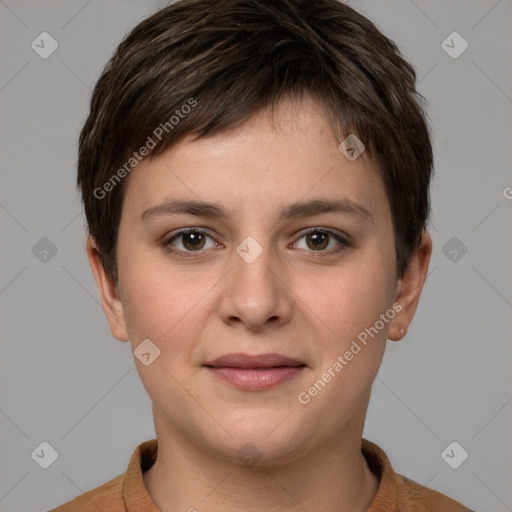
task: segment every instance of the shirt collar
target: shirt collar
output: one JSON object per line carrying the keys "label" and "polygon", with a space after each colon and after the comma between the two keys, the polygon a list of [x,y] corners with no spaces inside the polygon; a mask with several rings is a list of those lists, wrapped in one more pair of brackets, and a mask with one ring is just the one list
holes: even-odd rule
{"label": "shirt collar", "polygon": [[[145,487],[142,474],[151,467],[157,457],[158,449],[157,439],[151,439],[140,444],[133,453],[123,480],[122,492],[127,512],[160,512],[152,500]],[[394,510],[398,504],[396,475],[386,454],[380,447],[366,439],[362,439],[362,452],[366,459],[369,467],[379,480],[378,491],[367,512],[378,512],[384,510]]]}

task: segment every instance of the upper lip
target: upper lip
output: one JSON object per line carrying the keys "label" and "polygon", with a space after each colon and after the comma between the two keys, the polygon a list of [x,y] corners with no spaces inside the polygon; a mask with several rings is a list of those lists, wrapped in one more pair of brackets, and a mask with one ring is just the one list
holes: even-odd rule
{"label": "upper lip", "polygon": [[252,355],[241,353],[230,353],[222,356],[214,360],[204,363],[205,366],[216,367],[228,367],[249,369],[254,368],[265,368],[289,366],[306,366],[301,361],[282,355],[275,353],[271,353],[256,355]]}

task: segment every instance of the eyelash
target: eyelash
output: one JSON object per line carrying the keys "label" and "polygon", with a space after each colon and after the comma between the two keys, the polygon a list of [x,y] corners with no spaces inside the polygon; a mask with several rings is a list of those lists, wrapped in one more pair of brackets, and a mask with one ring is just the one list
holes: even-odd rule
{"label": "eyelash", "polygon": [[[313,257],[323,257],[342,252],[346,248],[351,247],[351,243],[346,239],[337,234],[337,233],[327,229],[315,227],[316,228],[311,228],[301,234],[297,241],[308,235],[314,233],[325,233],[340,243],[341,248],[332,249],[328,251],[322,250],[317,251],[309,250]],[[208,236],[213,240],[213,237],[204,231],[194,228],[188,228],[178,232],[165,240],[163,244],[167,251],[176,256],[186,258],[193,257],[197,257],[196,253],[204,252],[203,250],[193,251],[184,251],[173,248],[170,244],[175,240],[186,234],[197,233]]]}

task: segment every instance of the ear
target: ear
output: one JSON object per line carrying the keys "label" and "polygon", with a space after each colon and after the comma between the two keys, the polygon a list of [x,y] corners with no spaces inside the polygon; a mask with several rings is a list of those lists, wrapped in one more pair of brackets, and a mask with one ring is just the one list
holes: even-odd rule
{"label": "ear", "polygon": [[107,274],[102,264],[99,252],[95,240],[89,236],[86,243],[86,250],[89,261],[99,292],[103,309],[109,323],[111,332],[114,337],[120,341],[129,341],[129,337],[127,332],[123,307],[122,303],[119,297],[118,291],[113,281]]}
{"label": "ear", "polygon": [[[402,308],[398,314],[393,319],[390,326],[388,338],[393,341],[398,341],[403,338],[413,317],[417,307],[422,289],[426,279],[429,264],[432,251],[432,241],[428,233],[424,230],[421,243],[411,260],[409,265],[403,277],[397,281],[397,289],[395,301],[401,304]],[[402,328],[405,332],[399,332]]]}

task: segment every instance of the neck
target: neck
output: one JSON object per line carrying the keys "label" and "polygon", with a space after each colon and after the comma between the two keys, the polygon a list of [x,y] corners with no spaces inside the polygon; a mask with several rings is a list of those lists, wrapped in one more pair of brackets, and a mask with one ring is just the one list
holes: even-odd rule
{"label": "neck", "polygon": [[210,512],[259,512],[263,510],[285,512],[289,510],[327,510],[341,512],[366,512],[378,490],[378,479],[369,469],[360,448],[361,433],[356,429],[286,464],[245,466],[222,458],[215,454],[207,453],[197,446],[175,436],[159,435],[158,456],[154,466],[143,474],[145,485],[156,506],[163,512],[180,511],[201,512],[206,509]]}

